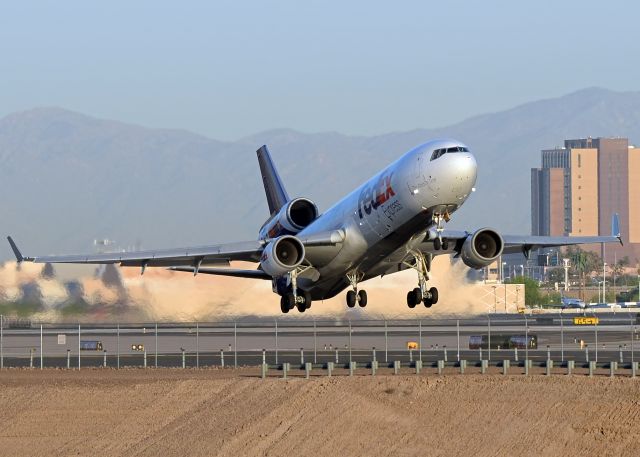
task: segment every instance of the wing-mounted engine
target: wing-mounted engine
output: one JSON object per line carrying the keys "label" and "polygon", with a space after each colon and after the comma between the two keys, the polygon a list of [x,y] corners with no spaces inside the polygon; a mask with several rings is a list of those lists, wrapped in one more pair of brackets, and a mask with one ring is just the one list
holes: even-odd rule
{"label": "wing-mounted engine", "polygon": [[291,235],[296,234],[309,225],[318,217],[318,209],[314,202],[305,198],[297,198],[288,202],[264,224],[259,233],[260,239],[270,239],[285,235]]}
{"label": "wing-mounted engine", "polygon": [[504,247],[504,243],[500,234],[493,230],[488,228],[478,230],[465,239],[460,252],[460,256],[465,264],[470,267],[476,269],[480,269],[489,265],[497,259],[501,254]]}
{"label": "wing-mounted engine", "polygon": [[289,235],[284,235],[273,240],[264,248],[260,262],[260,268],[266,273],[274,278],[282,276],[298,267],[303,261],[305,257],[305,248],[301,241],[296,237]]}

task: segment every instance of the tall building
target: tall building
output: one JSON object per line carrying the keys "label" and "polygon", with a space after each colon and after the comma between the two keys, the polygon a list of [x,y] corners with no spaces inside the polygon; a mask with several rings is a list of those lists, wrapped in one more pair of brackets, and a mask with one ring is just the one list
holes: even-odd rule
{"label": "tall building", "polygon": [[[584,236],[607,235],[611,234],[611,215],[619,213],[621,232],[625,246],[608,244],[605,251],[606,262],[612,263],[615,258],[620,259],[627,255],[633,265],[640,260],[640,148],[630,147],[627,138],[585,138],[564,141],[564,147],[541,151],[542,167],[531,170],[531,218],[533,234],[547,236]],[[590,247],[600,251],[600,245]]]}

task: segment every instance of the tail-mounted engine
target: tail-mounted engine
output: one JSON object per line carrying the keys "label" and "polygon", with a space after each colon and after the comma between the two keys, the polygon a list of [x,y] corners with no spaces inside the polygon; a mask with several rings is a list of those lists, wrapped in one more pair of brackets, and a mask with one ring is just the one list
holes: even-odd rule
{"label": "tail-mounted engine", "polygon": [[267,245],[263,251],[260,262],[260,266],[263,271],[275,278],[282,276],[298,267],[303,261],[305,257],[305,251],[304,246],[298,238],[288,235],[284,235],[273,240]]}
{"label": "tail-mounted engine", "polygon": [[261,239],[270,239],[285,235],[289,235],[296,234],[309,225],[318,217],[318,209],[314,202],[305,198],[297,198],[290,201],[281,208],[280,211],[270,218],[262,227],[259,234]]}
{"label": "tail-mounted engine", "polygon": [[503,240],[499,233],[491,229],[486,228],[477,230],[477,231],[465,239],[460,252],[460,256],[465,264],[470,267],[476,269],[480,269],[489,265],[497,259],[501,254],[503,250],[504,244]]}

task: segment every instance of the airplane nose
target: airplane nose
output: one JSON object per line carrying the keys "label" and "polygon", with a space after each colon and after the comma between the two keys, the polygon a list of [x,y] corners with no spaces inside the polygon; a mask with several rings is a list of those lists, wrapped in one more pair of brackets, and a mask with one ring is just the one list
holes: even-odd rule
{"label": "airplane nose", "polygon": [[449,178],[452,185],[452,190],[457,201],[465,200],[471,192],[476,183],[477,173],[477,163],[475,157],[469,153],[459,153],[457,154],[449,154],[450,166],[450,174]]}

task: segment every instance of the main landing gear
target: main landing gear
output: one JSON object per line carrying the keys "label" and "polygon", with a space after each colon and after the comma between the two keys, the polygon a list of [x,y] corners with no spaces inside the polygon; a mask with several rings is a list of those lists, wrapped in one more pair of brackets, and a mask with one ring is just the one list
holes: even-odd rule
{"label": "main landing gear", "polygon": [[288,292],[281,296],[281,300],[280,304],[282,313],[287,313],[296,307],[301,314],[311,307],[312,301],[311,294],[307,291],[297,288],[297,276],[299,272],[298,270],[294,270],[289,273],[290,285],[288,288]]}
{"label": "main landing gear", "polygon": [[351,308],[355,307],[356,303],[361,307],[365,307],[367,304],[367,294],[365,290],[359,290],[358,292],[357,285],[358,281],[363,277],[356,272],[352,272],[347,274],[347,279],[349,280],[352,290],[347,291],[346,298],[347,306]]}
{"label": "main landing gear", "polygon": [[425,307],[429,308],[438,301],[438,290],[434,287],[427,289],[427,282],[431,264],[431,256],[426,257],[421,252],[413,253],[414,257],[414,263],[406,264],[418,272],[418,278],[419,286],[408,292],[407,297],[407,304],[409,308],[413,308],[420,303],[424,303]]}
{"label": "main landing gear", "polygon": [[297,307],[298,310],[301,314],[311,307],[312,301],[310,293],[297,288],[297,292],[294,296],[293,291],[281,296],[280,304],[282,313],[287,313],[291,310]]}

